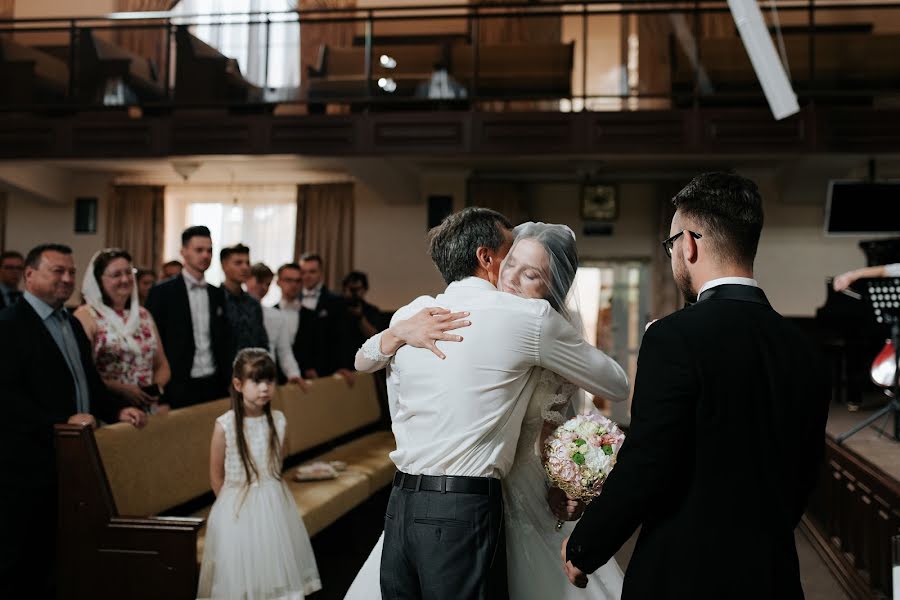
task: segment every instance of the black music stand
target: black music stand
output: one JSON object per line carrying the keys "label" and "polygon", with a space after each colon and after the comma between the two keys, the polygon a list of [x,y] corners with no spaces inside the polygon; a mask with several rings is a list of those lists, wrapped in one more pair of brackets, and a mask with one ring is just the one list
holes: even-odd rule
{"label": "black music stand", "polygon": [[[836,438],[836,442],[840,445],[848,438],[882,418],[888,419],[893,416],[894,431],[892,436],[895,441],[900,441],[900,367],[900,310],[900,278],[889,278],[868,280],[863,294],[872,310],[877,323],[890,325],[892,342],[895,353],[894,360],[894,376],[890,389],[891,393],[889,403],[881,409]],[[879,429],[879,433],[884,434],[885,429]]]}

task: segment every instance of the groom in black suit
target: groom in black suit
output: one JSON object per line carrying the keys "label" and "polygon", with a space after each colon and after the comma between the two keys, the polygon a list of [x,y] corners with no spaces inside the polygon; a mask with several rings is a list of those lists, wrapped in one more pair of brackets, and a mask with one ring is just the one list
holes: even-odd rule
{"label": "groom in black suit", "polygon": [[793,533],[816,480],[823,449],[828,397],[825,374],[809,341],[773,309],[753,278],[753,264],[763,223],[762,202],[755,183],[731,173],[709,173],[697,177],[673,199],[677,209],[664,249],[671,258],[674,277],[685,298],[696,303],[649,326],[642,343],[634,392],[631,429],[602,493],[591,503],[563,548],[564,565],[571,582],[583,588],[587,575],[606,563],[640,525],[641,532],[624,580],[624,600],[679,598],[803,598]]}

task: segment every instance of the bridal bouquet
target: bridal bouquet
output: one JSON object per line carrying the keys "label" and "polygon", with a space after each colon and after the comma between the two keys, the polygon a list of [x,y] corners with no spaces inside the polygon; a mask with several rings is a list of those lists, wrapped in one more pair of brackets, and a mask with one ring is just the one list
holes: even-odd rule
{"label": "bridal bouquet", "polygon": [[552,483],[564,491],[572,498],[587,502],[599,495],[606,480],[615,465],[617,453],[625,439],[624,434],[613,421],[599,414],[593,413],[575,416],[556,429],[546,442],[544,450],[545,468]]}

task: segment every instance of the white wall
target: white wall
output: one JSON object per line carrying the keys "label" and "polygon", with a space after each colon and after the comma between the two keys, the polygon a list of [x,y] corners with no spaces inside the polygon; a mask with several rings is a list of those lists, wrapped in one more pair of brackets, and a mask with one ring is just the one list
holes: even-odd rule
{"label": "white wall", "polygon": [[[49,242],[65,244],[72,247],[78,274],[77,297],[81,279],[93,253],[105,246],[106,236],[106,203],[110,193],[110,177],[104,175],[85,174],[73,176],[67,196],[52,203],[21,192],[9,192],[6,237],[7,248],[19,250],[24,254],[37,244]],[[94,196],[98,198],[98,213],[97,234],[78,234],[74,233],[75,197]]]}
{"label": "white wall", "polygon": [[553,223],[562,223],[571,227],[576,234],[580,259],[647,258],[653,250],[653,242],[656,236],[655,225],[656,200],[654,184],[624,183],[618,186],[619,214],[611,236],[585,236],[583,229],[584,223],[580,215],[580,186],[574,183],[554,183],[549,184],[537,184],[532,187],[530,204],[532,216],[535,220]]}
{"label": "white wall", "polygon": [[384,187],[358,177],[356,185],[356,201],[354,255],[355,268],[368,273],[370,284],[369,301],[385,310],[399,308],[422,294],[432,295],[443,290],[446,285],[429,257],[425,238],[427,227],[427,196],[432,195],[453,195],[457,211],[465,205],[465,174],[444,174],[438,173],[421,176],[407,175],[417,181],[399,185],[401,189],[410,185],[419,189],[418,195],[410,194],[400,198]]}

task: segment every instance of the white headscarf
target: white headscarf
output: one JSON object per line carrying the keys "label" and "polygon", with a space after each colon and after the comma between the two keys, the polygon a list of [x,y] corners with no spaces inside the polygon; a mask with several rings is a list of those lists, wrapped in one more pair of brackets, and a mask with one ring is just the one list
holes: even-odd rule
{"label": "white headscarf", "polygon": [[101,316],[111,329],[121,336],[135,353],[140,354],[141,349],[134,335],[139,326],[140,308],[137,282],[133,282],[130,307],[126,321],[111,307],[104,303],[100,284],[94,274],[94,265],[100,255],[110,249],[99,250],[94,254],[86,270],[82,287],[82,294],[85,301],[95,312]]}

